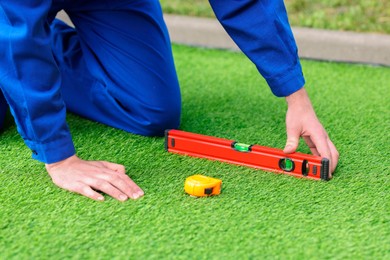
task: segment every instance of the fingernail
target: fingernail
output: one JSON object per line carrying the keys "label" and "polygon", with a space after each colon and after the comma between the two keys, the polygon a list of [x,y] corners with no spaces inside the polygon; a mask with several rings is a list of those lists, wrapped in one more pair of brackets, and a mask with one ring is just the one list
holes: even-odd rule
{"label": "fingernail", "polygon": [[104,197],[103,196],[99,196],[97,199],[97,200],[102,201],[104,200]]}
{"label": "fingernail", "polygon": [[136,193],[140,196],[138,197],[140,197],[144,195],[144,192],[142,191],[140,191]]}
{"label": "fingernail", "polygon": [[119,198],[120,200],[125,201],[128,197],[124,195],[120,195]]}

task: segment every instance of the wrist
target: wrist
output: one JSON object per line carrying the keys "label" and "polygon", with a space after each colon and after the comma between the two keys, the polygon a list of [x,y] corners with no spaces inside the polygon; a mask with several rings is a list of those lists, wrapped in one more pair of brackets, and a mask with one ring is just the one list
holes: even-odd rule
{"label": "wrist", "polygon": [[288,96],[285,97],[287,103],[289,107],[293,106],[297,106],[303,108],[307,108],[305,109],[311,108],[312,110],[312,105],[310,99],[306,90],[303,86],[301,89]]}
{"label": "wrist", "polygon": [[303,87],[297,91],[293,93],[288,96],[285,97],[287,103],[290,104],[295,103],[301,101],[305,99],[308,99],[308,95],[305,88]]}
{"label": "wrist", "polygon": [[78,156],[74,155],[72,156],[71,156],[63,160],[56,162],[47,164],[49,163],[46,163],[45,166],[48,171],[49,170],[54,168],[60,165],[62,165],[72,161],[78,158],[76,157]]}

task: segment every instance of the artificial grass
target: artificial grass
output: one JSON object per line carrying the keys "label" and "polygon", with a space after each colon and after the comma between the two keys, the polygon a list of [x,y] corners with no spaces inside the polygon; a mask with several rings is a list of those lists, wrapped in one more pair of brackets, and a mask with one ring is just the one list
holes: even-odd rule
{"label": "artificial grass", "polygon": [[[390,80],[390,68],[308,61],[302,61],[308,90],[318,114],[341,154],[339,165],[332,180],[328,182],[306,180],[237,166],[165,153],[163,138],[150,138],[134,135],[71,115],[68,120],[79,155],[85,159],[102,159],[124,164],[128,173],[144,190],[146,195],[138,200],[121,203],[106,196],[106,202],[96,202],[54,187],[42,164],[30,159],[30,153],[23,143],[10,119],[5,130],[0,137],[0,259],[51,258],[122,259],[213,259],[262,258],[285,259],[385,259],[390,257],[389,127],[390,113],[388,88]],[[241,54],[215,50],[206,50],[174,45],[174,53],[183,96],[182,130],[282,148],[285,142],[284,118],[286,106],[284,100],[273,97],[265,83],[251,63]],[[198,173],[223,179],[222,194],[215,197],[194,199],[184,194],[183,185],[186,177]],[[299,151],[308,153],[309,149],[301,143]]]}

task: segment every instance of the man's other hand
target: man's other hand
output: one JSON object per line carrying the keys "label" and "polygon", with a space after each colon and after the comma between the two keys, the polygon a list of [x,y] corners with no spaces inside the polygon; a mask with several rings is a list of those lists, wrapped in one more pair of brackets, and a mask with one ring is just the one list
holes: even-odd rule
{"label": "man's other hand", "polygon": [[286,97],[288,108],[286,116],[286,121],[287,141],[284,150],[285,153],[291,153],[295,152],[298,146],[301,135],[309,147],[313,155],[324,157],[330,160],[330,168],[329,177],[330,179],[337,165],[339,157],[339,154],[335,146],[329,137],[326,131],[318,119],[313,108],[307,93],[305,89],[303,88],[289,96]]}
{"label": "man's other hand", "polygon": [[129,198],[136,199],[144,195],[144,192],[125,174],[125,167],[121,165],[104,161],[87,161],[80,159],[75,155],[62,161],[50,164],[46,164],[46,168],[54,183],[61,188],[77,193],[95,200],[102,201],[105,199],[98,191],[105,193],[120,201],[125,201]]}

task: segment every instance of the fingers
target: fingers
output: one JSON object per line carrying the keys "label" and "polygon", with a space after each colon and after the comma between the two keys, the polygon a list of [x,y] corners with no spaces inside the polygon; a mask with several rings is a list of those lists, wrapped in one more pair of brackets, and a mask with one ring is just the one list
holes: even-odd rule
{"label": "fingers", "polygon": [[[101,174],[97,175],[98,179],[89,180],[89,184],[94,188],[104,192],[113,197],[122,201],[126,200],[128,198],[137,199],[145,194],[127,175],[120,175],[115,172],[107,170],[106,172]],[[125,195],[126,197],[122,196]]]}
{"label": "fingers", "polygon": [[128,186],[129,185],[131,187],[134,193],[134,197],[138,198],[144,195],[144,191],[127,175],[122,176],[122,177]]}
{"label": "fingers", "polygon": [[126,171],[124,166],[120,164],[113,163],[105,161],[101,161],[102,165],[107,168],[111,170],[115,171],[121,174],[126,174]]}
{"label": "fingers", "polygon": [[93,177],[99,178],[89,180],[88,184],[92,186],[93,188],[101,191],[121,201],[125,201],[129,198],[133,199],[137,199],[145,194],[126,174],[125,166],[122,165],[105,161],[99,161],[101,167],[102,167],[101,171],[102,172]]}
{"label": "fingers", "polygon": [[334,171],[338,163],[339,154],[336,148],[332,142],[329,138],[326,133],[322,135],[314,135],[309,137],[305,136],[304,139],[307,144],[314,155],[321,156],[321,157],[329,159],[330,163],[329,176],[331,178]]}
{"label": "fingers", "polygon": [[330,149],[331,155],[331,166],[330,169],[332,174],[335,170],[337,166],[339,158],[339,153],[336,148],[332,141],[329,138],[328,141],[328,145]]}
{"label": "fingers", "polygon": [[100,179],[91,179],[86,181],[86,184],[95,190],[98,190],[120,201],[126,201],[128,198],[129,197],[125,194],[119,189],[115,187],[110,183],[104,180]]}
{"label": "fingers", "polygon": [[[135,199],[144,195],[144,193],[140,187],[132,180],[130,178],[126,173],[125,167],[122,165],[105,161],[102,161],[102,164],[107,168],[119,174],[119,175],[122,179],[124,182],[117,181],[117,184],[114,185],[119,188],[126,194],[131,198]],[[111,181],[111,178],[106,180]],[[115,182],[115,177],[114,180]]]}
{"label": "fingers", "polygon": [[103,196],[96,191],[100,191],[105,193],[120,201],[124,201],[129,198],[136,199],[144,195],[144,192],[126,175],[124,166],[112,163],[99,161],[88,161],[82,160],[75,156],[73,159],[65,160],[55,164],[56,165],[46,165],[46,168],[54,183],[61,188],[78,193],[94,200],[104,200]]}
{"label": "fingers", "polygon": [[100,194],[94,190],[89,186],[83,183],[79,182],[76,183],[68,188],[67,189],[72,192],[74,192],[89,198],[95,200],[99,201],[103,201],[104,199],[104,197]]}
{"label": "fingers", "polygon": [[317,156],[321,156],[320,155],[315,145],[312,141],[310,137],[308,136],[303,136],[303,138],[305,142],[311,151],[313,155]]}
{"label": "fingers", "polygon": [[298,128],[287,128],[287,140],[286,145],[283,151],[283,152],[288,154],[290,153],[294,153],[296,150],[299,144],[300,134],[300,132]]}
{"label": "fingers", "polygon": [[[314,136],[310,137],[304,137],[305,142],[306,142],[313,154],[313,155],[320,156],[324,158],[327,158],[330,162],[330,166],[332,163],[332,159],[330,155],[330,150],[327,141],[327,137],[325,136]],[[331,166],[328,174],[329,178],[332,178],[332,175]]]}

